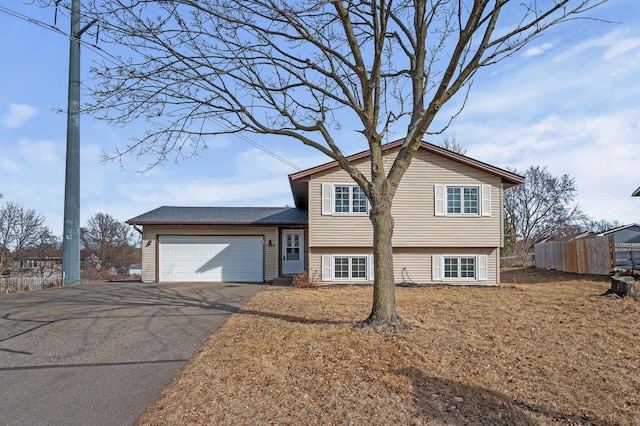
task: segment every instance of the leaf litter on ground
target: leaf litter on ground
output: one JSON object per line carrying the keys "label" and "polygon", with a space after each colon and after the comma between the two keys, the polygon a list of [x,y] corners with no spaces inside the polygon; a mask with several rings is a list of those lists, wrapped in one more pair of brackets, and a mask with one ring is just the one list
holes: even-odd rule
{"label": "leaf litter on ground", "polygon": [[397,311],[412,327],[389,334],[353,327],[368,315],[372,299],[372,287],[348,286],[307,289],[288,288],[265,291],[253,298],[207,341],[137,422],[142,425],[204,424],[229,425],[429,425],[452,424],[478,425],[493,424],[530,425],[640,425],[640,302],[599,297],[610,285],[609,278],[577,275],[528,268],[502,271],[502,285],[490,288],[446,286],[397,287]]}

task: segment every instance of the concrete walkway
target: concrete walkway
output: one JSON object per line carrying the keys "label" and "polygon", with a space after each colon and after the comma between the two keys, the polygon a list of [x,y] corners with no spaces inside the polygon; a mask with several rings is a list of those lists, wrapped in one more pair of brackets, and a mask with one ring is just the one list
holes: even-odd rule
{"label": "concrete walkway", "polygon": [[176,283],[170,284],[111,283],[97,285],[60,288],[28,293],[0,296],[0,425],[131,425],[146,407],[151,403],[206,339],[218,329],[243,303],[268,286],[255,284]]}

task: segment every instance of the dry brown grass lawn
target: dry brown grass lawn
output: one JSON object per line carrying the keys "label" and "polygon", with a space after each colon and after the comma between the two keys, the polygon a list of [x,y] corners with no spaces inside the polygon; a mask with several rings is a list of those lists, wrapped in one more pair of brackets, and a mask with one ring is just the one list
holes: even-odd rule
{"label": "dry brown grass lawn", "polygon": [[140,424],[278,425],[447,425],[565,425],[569,424],[640,425],[640,302],[597,297],[610,287],[608,278],[596,278],[530,269],[504,271],[500,288],[431,287],[397,289],[397,310],[413,328],[391,335],[353,328],[353,324],[368,316],[373,289],[365,287],[306,289],[279,289],[260,293],[211,337],[171,384],[140,418]]}

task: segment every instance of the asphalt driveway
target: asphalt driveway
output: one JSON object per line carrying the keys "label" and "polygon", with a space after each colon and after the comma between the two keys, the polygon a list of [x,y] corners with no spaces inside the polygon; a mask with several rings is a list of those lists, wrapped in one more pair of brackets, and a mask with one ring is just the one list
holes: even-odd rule
{"label": "asphalt driveway", "polygon": [[173,284],[110,283],[106,284],[60,288],[0,297],[0,425],[131,425],[206,339],[249,299],[268,286],[255,284],[178,283]]}

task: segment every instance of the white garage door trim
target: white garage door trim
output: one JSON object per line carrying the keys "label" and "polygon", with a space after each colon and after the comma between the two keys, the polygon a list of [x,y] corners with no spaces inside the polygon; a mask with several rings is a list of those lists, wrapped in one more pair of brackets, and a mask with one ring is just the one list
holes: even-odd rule
{"label": "white garage door trim", "polygon": [[160,236],[159,241],[159,281],[164,282],[263,282],[264,259],[263,250],[264,240],[262,236]]}

